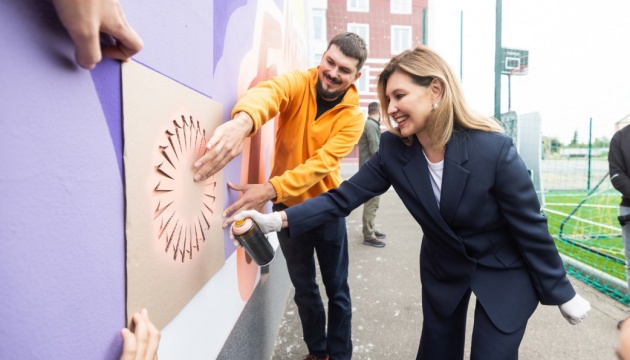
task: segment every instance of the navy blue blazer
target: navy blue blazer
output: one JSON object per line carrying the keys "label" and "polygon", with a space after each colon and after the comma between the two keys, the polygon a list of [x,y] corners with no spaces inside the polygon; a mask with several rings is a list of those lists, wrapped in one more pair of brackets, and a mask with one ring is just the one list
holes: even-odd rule
{"label": "navy blue blazer", "polygon": [[296,235],[337,217],[345,216],[369,199],[385,192],[392,186],[423,231],[420,256],[420,272],[424,297],[441,316],[450,315],[469,287],[482,305],[495,325],[503,331],[510,333],[524,326],[538,304],[557,305],[567,302],[576,295],[568,278],[553,240],[548,231],[546,219],[540,213],[540,204],[524,163],[518,154],[510,137],[503,134],[457,128],[446,147],[439,208],[433,192],[427,162],[418,140],[411,146],[405,145],[400,138],[389,132],[382,133],[380,149],[357,173],[338,188],[285,210],[287,214],[290,234]]}

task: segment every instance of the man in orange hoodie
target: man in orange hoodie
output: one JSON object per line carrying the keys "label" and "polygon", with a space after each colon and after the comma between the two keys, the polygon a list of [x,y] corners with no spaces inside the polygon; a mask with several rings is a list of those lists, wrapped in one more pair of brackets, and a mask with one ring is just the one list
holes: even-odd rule
{"label": "man in orange hoodie", "polygon": [[[274,165],[268,182],[261,184],[227,184],[230,188],[243,193],[241,198],[224,211],[224,228],[231,222],[234,214],[247,209],[261,210],[267,201],[272,201],[274,211],[280,211],[339,186],[342,180],[340,173],[340,162],[354,147],[362,133],[364,125],[363,115],[359,107],[359,97],[354,83],[361,75],[360,71],[367,57],[366,43],[357,34],[346,32],[336,36],[330,41],[319,66],[305,71],[292,71],[262,82],[247,91],[232,110],[232,120],[217,127],[207,145],[208,151],[194,164],[197,169],[194,180],[201,181],[217,172],[242,151],[244,138],[254,135],[262,125],[278,115],[275,145]],[[351,329],[351,304],[348,281],[348,251],[345,219],[341,217],[301,236],[291,237],[286,229],[277,234],[295,292],[295,301],[300,315],[305,342],[309,350],[306,359],[326,359],[343,360],[350,359],[352,354]],[[316,280],[315,251],[328,298],[328,320]]]}

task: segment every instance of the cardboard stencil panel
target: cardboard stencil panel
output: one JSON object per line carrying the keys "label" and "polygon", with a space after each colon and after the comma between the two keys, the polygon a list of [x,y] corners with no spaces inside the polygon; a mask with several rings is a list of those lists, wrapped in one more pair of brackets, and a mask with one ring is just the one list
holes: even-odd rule
{"label": "cardboard stencil panel", "polygon": [[134,61],[122,63],[125,186],[126,200],[127,276],[127,317],[142,308],[147,308],[152,320],[160,330],[164,328],[224,264],[224,241],[221,227],[223,171],[202,182],[193,182],[194,163],[203,153],[211,132],[222,123],[222,105]]}

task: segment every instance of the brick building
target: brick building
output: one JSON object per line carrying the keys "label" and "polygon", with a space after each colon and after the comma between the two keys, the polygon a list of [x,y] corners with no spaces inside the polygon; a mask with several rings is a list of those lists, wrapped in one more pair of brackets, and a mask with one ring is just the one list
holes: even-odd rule
{"label": "brick building", "polygon": [[[360,106],[366,115],[369,102],[378,101],[376,91],[377,77],[384,65],[395,55],[418,44],[426,44],[426,19],[428,0],[314,0],[312,4],[312,20],[311,48],[313,52],[310,58],[312,67],[319,64],[323,52],[326,48],[328,42],[335,34],[345,31],[351,31],[360,35],[366,40],[369,52],[369,56],[362,70],[362,76],[356,83],[360,96]],[[352,159],[358,157],[356,148],[347,158]]]}
{"label": "brick building", "polygon": [[319,9],[314,9],[314,15],[313,19],[315,32],[320,32],[316,35],[320,40],[325,39],[317,46],[312,58],[314,64],[318,63],[327,43],[335,34],[345,31],[351,31],[360,35],[366,40],[369,51],[369,57],[362,71],[362,77],[356,82],[361,96],[360,101],[361,108],[366,111],[368,103],[376,100],[376,87],[377,77],[385,63],[394,55],[415,45],[425,43],[424,25],[428,0],[330,0],[318,2]]}

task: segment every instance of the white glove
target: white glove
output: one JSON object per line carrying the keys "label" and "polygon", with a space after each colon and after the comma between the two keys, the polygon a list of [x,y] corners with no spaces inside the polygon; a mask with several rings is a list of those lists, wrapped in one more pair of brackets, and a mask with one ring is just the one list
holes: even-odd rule
{"label": "white glove", "polygon": [[576,293],[576,295],[572,299],[565,303],[558,306],[560,311],[566,320],[573,325],[579,324],[583,320],[587,317],[588,313],[591,309],[590,303],[586,300]]}
{"label": "white glove", "polygon": [[277,232],[281,230],[282,226],[282,220],[280,215],[277,211],[269,214],[262,214],[255,210],[246,210],[239,213],[234,216],[234,220],[240,220],[244,219],[248,217],[252,218],[257,224],[263,233],[266,234],[270,232]]}

